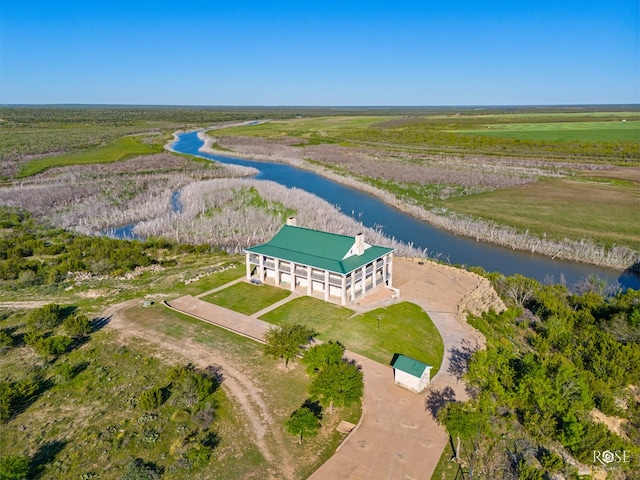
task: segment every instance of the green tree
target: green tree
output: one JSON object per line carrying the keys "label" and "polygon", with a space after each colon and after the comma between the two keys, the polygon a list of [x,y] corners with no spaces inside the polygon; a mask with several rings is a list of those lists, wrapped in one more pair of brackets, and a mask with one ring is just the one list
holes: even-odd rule
{"label": "green tree", "polygon": [[301,324],[288,324],[280,327],[272,328],[266,333],[264,350],[265,354],[276,359],[280,358],[284,361],[284,366],[287,367],[290,360],[300,353],[305,345],[307,345],[315,334],[313,330]]}
{"label": "green tree", "polygon": [[285,423],[288,432],[299,437],[299,443],[302,443],[304,436],[313,436],[317,435],[320,425],[320,421],[312,411],[307,407],[301,407],[292,413]]}
{"label": "green tree", "polygon": [[311,384],[309,392],[312,397],[319,400],[324,405],[329,405],[329,414],[333,414],[333,405],[344,406],[348,406],[361,400],[363,393],[364,385],[362,372],[356,364],[343,361],[336,364],[330,364],[320,371]]}
{"label": "green tree", "polygon": [[30,469],[31,461],[29,457],[24,456],[6,455],[2,455],[0,458],[0,480],[19,480],[26,479]]}
{"label": "green tree", "polygon": [[345,348],[341,343],[330,341],[328,342],[316,345],[306,350],[301,361],[306,365],[306,370],[308,374],[313,374],[317,373],[327,366],[337,364],[341,362],[344,354]]}

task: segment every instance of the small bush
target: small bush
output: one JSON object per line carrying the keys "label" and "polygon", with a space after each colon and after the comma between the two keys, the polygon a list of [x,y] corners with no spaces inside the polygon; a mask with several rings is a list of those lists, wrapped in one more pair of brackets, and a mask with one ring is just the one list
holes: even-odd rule
{"label": "small bush", "polygon": [[63,323],[64,327],[71,337],[75,338],[79,338],[87,336],[91,331],[91,325],[89,320],[86,315],[80,314],[75,314],[66,318]]}
{"label": "small bush", "polygon": [[26,479],[30,468],[31,460],[30,458],[25,456],[3,455],[0,459],[0,479],[5,480],[19,480]]}
{"label": "small bush", "polygon": [[3,330],[0,330],[0,354],[11,349],[13,346],[13,338],[10,334]]}
{"label": "small bush", "polygon": [[138,404],[142,409],[147,410],[152,410],[158,407],[164,403],[165,399],[164,389],[160,387],[153,387],[142,392],[138,399]]}

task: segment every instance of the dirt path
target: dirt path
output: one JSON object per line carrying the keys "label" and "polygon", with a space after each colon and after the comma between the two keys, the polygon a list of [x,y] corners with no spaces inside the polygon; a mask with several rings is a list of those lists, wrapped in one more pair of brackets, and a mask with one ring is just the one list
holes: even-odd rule
{"label": "dirt path", "polygon": [[[351,352],[345,354],[361,365],[364,376],[363,414],[360,423],[334,455],[311,476],[312,480],[361,479],[366,480],[431,478],[448,439],[446,432],[435,420],[427,408],[426,401],[428,392],[448,390],[450,398],[464,400],[468,397],[459,376],[464,366],[464,355],[485,344],[483,336],[466,323],[464,310],[482,311],[491,306],[500,309],[501,303],[486,280],[469,272],[429,262],[414,262],[399,257],[394,264],[394,285],[401,290],[400,299],[418,304],[428,313],[443,338],[445,353],[441,367],[424,394],[414,394],[395,385],[391,368]],[[121,314],[127,303],[115,307],[105,313],[112,316],[109,325],[125,334],[143,338],[185,356],[200,366],[220,365],[226,378],[223,385],[228,393],[240,405],[254,432],[257,446],[268,461],[282,460],[279,470],[287,478],[293,478],[294,464],[281,438],[268,434],[274,422],[264,401],[248,378],[221,353],[188,340],[176,341],[150,329],[140,328]],[[172,307],[212,323],[227,320],[235,327],[254,322],[259,334],[265,327],[261,321],[216,307],[189,296],[170,301]]]}
{"label": "dirt path", "polygon": [[[243,412],[243,417],[248,421],[256,445],[269,464],[273,466],[276,458],[278,459],[277,466],[278,473],[273,478],[293,478],[295,470],[293,461],[282,438],[271,433],[276,431],[274,419],[269,410],[266,403],[251,379],[237,368],[224,353],[202,345],[189,338],[183,339],[179,342],[155,330],[142,327],[129,320],[124,313],[128,308],[139,304],[139,300],[131,300],[108,308],[101,315],[109,320],[108,327],[117,330],[125,337],[134,337],[143,339],[159,346],[163,349],[177,354],[203,368],[213,365],[220,367],[222,371],[224,379],[222,387]],[[276,456],[273,451],[279,452]]]}

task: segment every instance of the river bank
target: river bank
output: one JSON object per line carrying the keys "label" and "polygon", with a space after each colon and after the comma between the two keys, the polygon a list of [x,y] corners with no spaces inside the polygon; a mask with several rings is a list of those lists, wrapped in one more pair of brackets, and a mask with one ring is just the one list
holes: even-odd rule
{"label": "river bank", "polygon": [[235,151],[225,146],[224,151],[213,148],[215,139],[207,135],[205,131],[198,131],[198,137],[205,143],[199,151],[213,155],[245,158],[258,161],[282,163],[313,172],[335,182],[370,194],[387,204],[420,220],[446,231],[482,242],[503,246],[514,250],[543,255],[553,259],[560,259],[622,270],[632,267],[638,268],[640,264],[640,255],[627,247],[619,246],[607,249],[587,239],[576,240],[566,239],[559,241],[536,237],[526,232],[520,232],[510,227],[448,212],[442,214],[403,202],[391,193],[376,187],[351,175],[338,173],[331,169],[302,158],[299,148],[279,144],[270,151],[250,151],[246,149]]}

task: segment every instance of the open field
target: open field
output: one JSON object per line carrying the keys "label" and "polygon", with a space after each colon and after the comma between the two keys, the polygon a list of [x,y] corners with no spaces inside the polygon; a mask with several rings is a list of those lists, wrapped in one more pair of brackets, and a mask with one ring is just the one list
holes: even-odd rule
{"label": "open field", "polygon": [[432,375],[439,369],[443,354],[443,343],[439,333],[425,312],[416,305],[405,302],[358,315],[346,308],[326,303],[320,300],[308,297],[303,297],[293,300],[261,317],[262,320],[278,325],[285,323],[300,323],[317,330],[319,339],[325,341],[332,340],[341,342],[347,349],[363,355],[387,366],[395,353],[402,353],[433,366]]}
{"label": "open field", "polygon": [[164,140],[162,137],[154,143],[143,143],[141,137],[134,136],[120,137],[108,145],[99,147],[92,147],[80,152],[66,154],[50,157],[44,157],[27,161],[21,164],[17,177],[26,177],[34,175],[50,168],[62,166],[117,162],[136,156],[153,154],[162,152]]}
{"label": "open field", "polygon": [[611,121],[605,122],[577,122],[493,124],[487,125],[483,130],[462,130],[457,132],[479,135],[486,135],[517,139],[552,141],[577,141],[596,142],[603,141],[640,142],[640,122],[623,120],[615,122]]}
{"label": "open field", "polygon": [[473,196],[448,200],[445,205],[457,212],[478,216],[498,223],[511,225],[523,231],[528,231],[538,236],[558,239],[567,238],[591,238],[610,247],[614,245],[624,245],[637,250],[640,240],[640,191],[637,184],[631,182],[618,180],[616,184],[604,181],[599,182],[577,179],[545,179],[531,185],[479,194]]}

